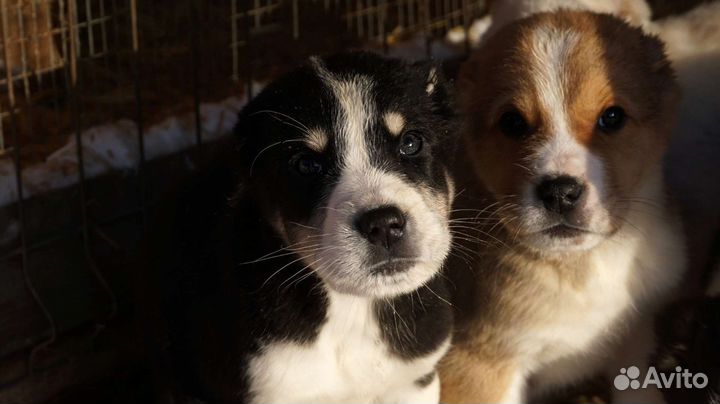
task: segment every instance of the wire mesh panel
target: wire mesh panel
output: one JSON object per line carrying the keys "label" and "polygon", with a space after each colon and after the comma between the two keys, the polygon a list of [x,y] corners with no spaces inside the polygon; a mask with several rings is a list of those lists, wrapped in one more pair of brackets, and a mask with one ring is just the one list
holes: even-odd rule
{"label": "wire mesh panel", "polygon": [[[131,48],[129,16],[130,4],[124,0],[4,0],[0,3],[2,60],[0,86],[0,139],[0,182],[6,181],[11,173],[14,187],[2,187],[3,199],[7,202],[9,192],[17,204],[0,208],[0,255],[0,304],[4,308],[0,313],[0,363],[7,364],[16,352],[26,352],[25,366],[16,369],[3,367],[0,393],[25,380],[59,359],[46,361],[47,354],[61,335],[96,319],[103,322],[117,310],[116,294],[95,258],[106,248],[96,243],[105,232],[95,221],[92,213],[93,193],[89,190],[84,162],[87,157],[78,140],[86,128],[116,119],[126,105],[134,105],[134,98],[119,103],[120,96],[134,82],[126,67]],[[74,138],[77,147],[66,147],[73,160],[56,167],[64,173],[47,171],[30,183],[26,174]],[[26,196],[53,179],[51,175],[60,176],[77,185],[68,192],[41,199],[27,200]]]}
{"label": "wire mesh panel", "polygon": [[[2,150],[12,146],[7,130],[11,111],[17,114],[19,129],[22,133],[18,142],[29,145],[25,153],[41,154],[41,147],[52,149],[62,142],[56,135],[66,135],[71,132],[69,119],[59,114],[65,106],[72,81],[78,78],[78,69],[91,69],[85,74],[94,81],[103,74],[107,75],[110,53],[119,45],[112,43],[112,35],[123,35],[126,29],[118,32],[117,20],[120,16],[117,2],[102,0],[5,0],[0,3],[0,12],[2,16],[2,68],[4,75],[0,80],[0,85],[4,90],[0,99],[2,122]],[[86,108],[95,107],[98,103],[86,102]],[[98,117],[96,121],[102,121],[103,117]]]}
{"label": "wire mesh panel", "polygon": [[[311,54],[320,52],[325,53],[355,47],[386,48],[414,38],[420,38],[427,42],[428,54],[431,42],[442,40],[447,31],[454,27],[467,27],[483,10],[484,2],[476,0],[296,0],[231,0],[230,15],[232,24],[230,43],[232,54],[232,78],[237,81],[261,80],[256,74],[276,73],[279,66],[287,67]],[[273,54],[280,54],[285,59],[276,62]]]}
{"label": "wire mesh panel", "polygon": [[[62,50],[55,45],[55,36],[68,36],[67,27],[61,27],[53,23],[52,10],[60,5],[56,2],[46,2],[40,3],[31,1],[5,0],[0,5],[2,17],[2,59],[0,66],[5,73],[0,80],[0,85],[8,89],[3,95],[1,116],[3,125],[7,123],[8,113],[18,102],[32,102],[31,96],[52,87],[47,83],[43,86],[43,80],[55,82],[55,77],[52,73],[63,66]],[[5,148],[5,136],[0,136],[0,150]]]}

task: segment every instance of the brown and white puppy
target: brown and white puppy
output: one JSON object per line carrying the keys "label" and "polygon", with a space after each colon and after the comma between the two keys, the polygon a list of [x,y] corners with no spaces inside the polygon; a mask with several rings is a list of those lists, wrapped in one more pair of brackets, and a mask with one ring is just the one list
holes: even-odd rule
{"label": "brown and white puppy", "polygon": [[[661,163],[672,127],[678,96],[672,68],[664,54],[662,43],[613,16],[575,11],[538,14],[506,26],[463,66],[458,84],[465,121],[464,138],[475,175],[490,195],[494,204],[464,207],[485,209],[482,221],[498,224],[484,230],[502,242],[482,251],[483,258],[474,262],[473,282],[460,281],[456,304],[459,314],[454,346],[441,367],[443,402],[521,402],[533,394],[578,381],[606,368],[615,376],[621,366],[642,366],[652,346],[634,347],[621,364],[610,360],[631,335],[648,334],[649,329],[635,327],[649,321],[653,312],[680,280],[685,264],[681,226],[666,197]],[[470,282],[473,288],[462,290]]]}

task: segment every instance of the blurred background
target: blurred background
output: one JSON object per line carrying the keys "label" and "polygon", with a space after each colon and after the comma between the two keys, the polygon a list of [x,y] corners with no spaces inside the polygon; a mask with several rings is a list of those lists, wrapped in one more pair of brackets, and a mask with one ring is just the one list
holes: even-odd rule
{"label": "blurred background", "polygon": [[[147,211],[172,181],[191,172],[215,140],[228,135],[242,106],[267,82],[310,55],[361,48],[407,58],[459,59],[479,43],[488,4],[481,0],[0,0],[0,402],[144,402],[152,397],[142,345],[133,325],[133,307],[132,270],[144,231]],[[650,0],[654,18],[665,18],[690,10],[698,1]]]}

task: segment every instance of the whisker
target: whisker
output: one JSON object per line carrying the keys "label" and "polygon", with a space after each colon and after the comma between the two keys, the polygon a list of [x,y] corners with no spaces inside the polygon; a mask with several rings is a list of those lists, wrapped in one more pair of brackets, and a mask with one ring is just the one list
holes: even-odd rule
{"label": "whisker", "polygon": [[290,221],[292,222],[287,222],[296,226],[306,228],[312,230],[320,230],[318,228],[300,223]]}
{"label": "whisker", "polygon": [[477,257],[477,258],[481,258],[482,256],[479,252],[471,249],[463,245],[456,243],[452,243],[453,248],[454,248],[459,252],[464,252],[469,255],[469,259],[473,259],[472,257],[473,255]]}
{"label": "whisker", "polygon": [[263,283],[260,288],[262,289],[272,278],[284,269],[293,264],[297,262],[302,260],[304,257],[300,257],[284,265],[279,269],[272,273]]}
{"label": "whisker", "polygon": [[473,266],[470,261],[472,258],[464,256],[458,254],[467,254],[465,253],[460,251],[454,250],[450,252],[450,255],[455,257],[456,258],[461,260],[467,265],[467,269],[468,269],[472,270]]}
{"label": "whisker", "polygon": [[427,289],[440,300],[448,305],[448,306],[453,307],[454,307],[452,303],[451,303],[447,300],[443,298],[436,293],[426,284],[422,285]]}
{"label": "whisker", "polygon": [[[272,255],[278,252],[292,248],[292,247],[301,245],[307,241],[302,240],[304,241],[302,241],[285,246],[257,258],[257,259],[261,259]],[[256,260],[250,260],[252,261],[242,262],[239,264],[243,265],[241,264],[251,263],[255,261]]]}
{"label": "whisker", "polygon": [[637,226],[630,221],[629,219],[619,216],[615,216],[613,217],[625,223],[637,231],[643,238],[647,238],[647,234]]}
{"label": "whisker", "polygon": [[286,283],[291,282],[288,286],[290,286],[290,284],[293,284],[292,280],[298,275],[309,268],[310,272],[308,274],[304,275],[298,279],[305,279],[306,276],[311,274],[315,271],[312,268],[313,265],[323,260],[325,258],[321,257],[304,266],[297,271],[291,276],[289,277],[285,280],[278,286],[278,290],[282,288]]}
{"label": "whisker", "polygon": [[260,150],[253,160],[250,166],[249,175],[251,178],[253,172],[254,166],[259,158],[264,152],[273,147],[287,143],[291,143],[304,142],[304,140],[300,139],[291,139],[287,140],[284,140],[273,143]]}
{"label": "whisker", "polygon": [[[272,110],[266,110],[261,110],[254,113],[249,116],[252,116],[263,113],[267,113],[271,115],[275,119],[290,126],[295,127],[305,133],[309,132],[311,130],[307,126],[293,117],[281,112]],[[286,118],[292,121],[294,125],[283,120],[277,117],[276,115]]]}
{"label": "whisker", "polygon": [[[316,244],[302,245],[303,246],[298,248],[292,247],[284,247],[281,249],[252,260],[238,263],[237,266],[247,265],[261,262],[285,256],[313,250],[314,248],[322,246],[321,242]],[[295,245],[301,245],[300,243]],[[288,252],[281,252],[286,251]]]}

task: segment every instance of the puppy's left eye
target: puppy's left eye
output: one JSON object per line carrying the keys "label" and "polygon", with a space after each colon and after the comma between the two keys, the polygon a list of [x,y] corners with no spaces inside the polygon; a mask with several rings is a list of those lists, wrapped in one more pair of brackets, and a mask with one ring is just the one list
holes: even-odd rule
{"label": "puppy's left eye", "polygon": [[323,166],[321,162],[317,157],[310,154],[304,153],[300,153],[292,158],[290,162],[291,166],[300,174],[304,176],[312,176],[317,175],[323,172]]}
{"label": "puppy's left eye", "polygon": [[409,131],[403,134],[400,140],[399,151],[400,154],[406,156],[413,156],[418,154],[422,149],[423,145],[423,141],[420,135],[416,132]]}
{"label": "puppy's left eye", "polygon": [[607,133],[611,133],[615,132],[619,130],[624,126],[626,118],[625,111],[621,107],[617,106],[611,106],[603,111],[597,122],[598,127],[603,131]]}
{"label": "puppy's left eye", "polygon": [[507,136],[514,138],[521,138],[529,133],[529,125],[527,121],[519,111],[511,110],[501,114],[498,124],[500,130]]}

